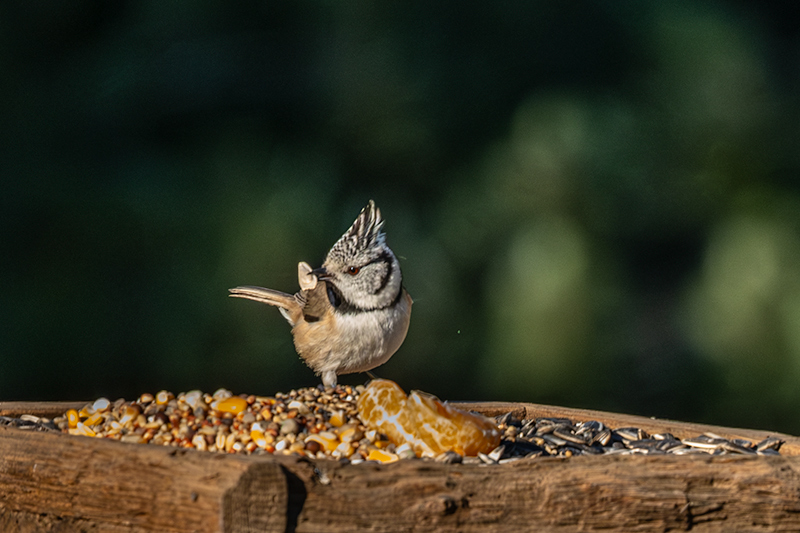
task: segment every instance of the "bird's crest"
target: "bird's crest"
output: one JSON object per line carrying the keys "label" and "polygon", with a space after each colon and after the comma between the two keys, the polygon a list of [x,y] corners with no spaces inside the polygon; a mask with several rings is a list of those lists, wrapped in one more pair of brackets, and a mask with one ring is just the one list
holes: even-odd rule
{"label": "bird's crest", "polygon": [[385,242],[385,236],[382,231],[383,221],[380,211],[376,206],[374,201],[370,200],[368,204],[361,211],[351,226],[334,245],[329,253],[343,257],[352,257],[360,251],[365,251],[383,246]]}

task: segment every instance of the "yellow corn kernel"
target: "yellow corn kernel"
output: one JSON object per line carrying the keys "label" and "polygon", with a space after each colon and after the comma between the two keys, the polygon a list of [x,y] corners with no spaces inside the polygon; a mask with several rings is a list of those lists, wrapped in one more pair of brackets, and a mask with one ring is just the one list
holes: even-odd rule
{"label": "yellow corn kernel", "polygon": [[274,437],[270,434],[266,434],[260,430],[251,430],[250,436],[253,442],[255,442],[257,446],[261,448],[265,448],[274,442]]}
{"label": "yellow corn kernel", "polygon": [[215,409],[221,412],[228,412],[233,414],[237,414],[243,411],[247,408],[247,401],[240,397],[236,396],[232,396],[228,398],[220,401],[219,401]]}
{"label": "yellow corn kernel", "polygon": [[142,404],[151,403],[154,399],[153,395],[149,393],[144,393],[140,396],[139,401]]}
{"label": "yellow corn kernel", "polygon": [[174,395],[166,390],[162,390],[156,394],[155,399],[157,405],[166,405],[170,400],[174,399]]}
{"label": "yellow corn kernel", "polygon": [[308,441],[314,441],[320,444],[322,449],[327,452],[331,452],[339,446],[340,442],[337,436],[331,432],[320,432],[320,433],[308,435],[305,440]]}
{"label": "yellow corn kernel", "polygon": [[129,406],[125,410],[122,417],[118,420],[121,425],[125,425],[131,423],[141,412],[137,409]]}
{"label": "yellow corn kernel", "polygon": [[372,449],[367,456],[367,460],[374,460],[378,461],[382,463],[391,463],[399,460],[399,457],[395,454],[381,450],[377,449]]}
{"label": "yellow corn kernel", "polygon": [[112,403],[106,398],[98,398],[92,405],[92,409],[96,412],[104,412],[110,409]]}
{"label": "yellow corn kernel", "polygon": [[354,449],[350,442],[341,442],[332,453],[333,453],[334,457],[338,456],[341,457],[350,457],[354,453]]}
{"label": "yellow corn kernel", "polygon": [[226,437],[224,447],[225,451],[230,453],[233,448],[235,443],[237,442],[236,437],[237,439],[237,435],[235,433],[231,433]]}
{"label": "yellow corn kernel", "polygon": [[68,423],[68,428],[75,429],[80,420],[78,411],[74,409],[70,409],[66,412],[66,416]]}
{"label": "yellow corn kernel", "polygon": [[353,442],[361,440],[364,436],[363,431],[359,430],[357,425],[353,424],[347,424],[342,426],[335,431],[339,438],[342,442]]}
{"label": "yellow corn kernel", "polygon": [[390,441],[386,440],[378,440],[373,443],[375,447],[380,449],[388,447],[391,443]]}
{"label": "yellow corn kernel", "polygon": [[91,437],[95,437],[96,433],[91,429],[86,426],[82,423],[78,421],[76,428],[69,430],[69,433],[75,435],[79,435]]}
{"label": "yellow corn kernel", "polygon": [[87,426],[95,426],[103,421],[103,417],[101,412],[96,412],[88,417],[83,423]]}
{"label": "yellow corn kernel", "polygon": [[339,410],[332,413],[329,419],[330,425],[334,427],[338,427],[342,426],[345,422],[346,418],[343,411]]}

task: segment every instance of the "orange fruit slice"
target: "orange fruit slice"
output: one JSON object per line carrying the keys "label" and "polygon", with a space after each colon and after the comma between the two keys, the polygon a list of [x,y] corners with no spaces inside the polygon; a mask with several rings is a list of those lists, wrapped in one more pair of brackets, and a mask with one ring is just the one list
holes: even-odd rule
{"label": "orange fruit slice", "polygon": [[408,397],[394,381],[374,379],[358,399],[358,411],[363,422],[370,428],[385,433],[395,445],[409,444],[418,456],[435,456],[447,451],[453,451],[462,455],[475,456],[480,452],[487,453],[497,447],[500,441],[500,433],[493,421],[485,417],[460,410],[445,404],[433,395],[414,390]]}

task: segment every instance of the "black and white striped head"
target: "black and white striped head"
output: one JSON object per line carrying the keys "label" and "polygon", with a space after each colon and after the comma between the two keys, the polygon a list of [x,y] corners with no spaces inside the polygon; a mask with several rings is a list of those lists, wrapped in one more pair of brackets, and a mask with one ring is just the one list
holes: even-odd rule
{"label": "black and white striped head", "polygon": [[322,268],[315,271],[319,277],[333,286],[332,300],[342,299],[337,303],[356,310],[364,310],[379,309],[387,307],[396,301],[401,291],[402,279],[399,262],[385,241],[385,236],[382,230],[383,221],[380,211],[371,199],[350,227],[334,245],[328,253]]}

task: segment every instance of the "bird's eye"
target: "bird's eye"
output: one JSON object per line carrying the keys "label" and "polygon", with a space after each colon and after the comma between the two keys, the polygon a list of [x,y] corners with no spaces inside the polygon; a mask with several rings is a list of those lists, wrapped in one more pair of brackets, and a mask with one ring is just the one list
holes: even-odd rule
{"label": "bird's eye", "polygon": [[355,275],[359,273],[360,269],[359,267],[354,266],[350,266],[347,271],[349,274],[354,276]]}

